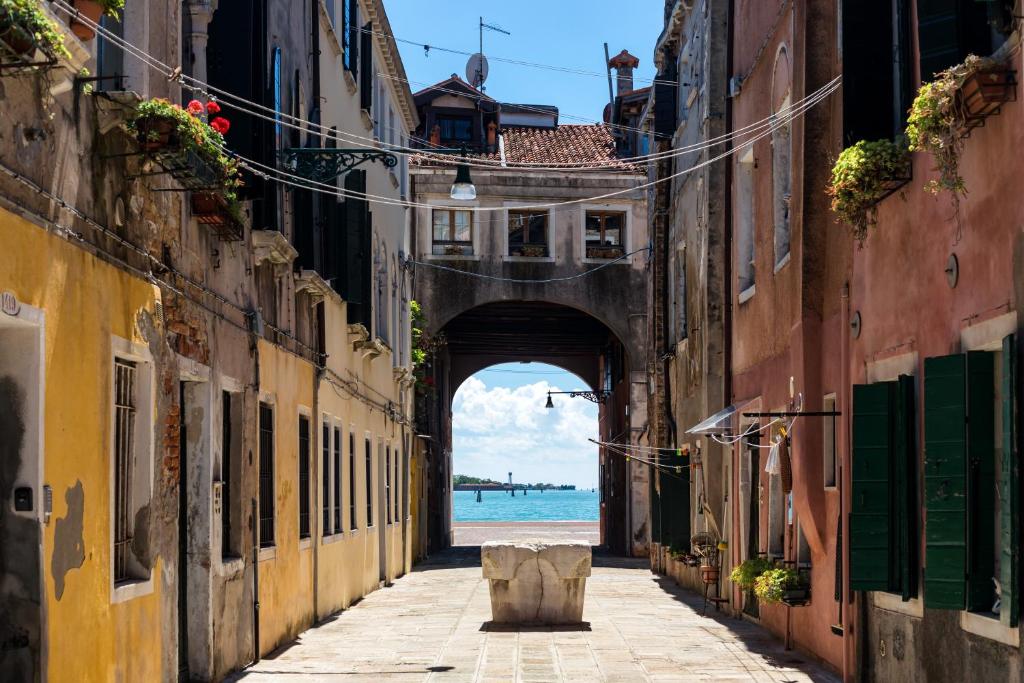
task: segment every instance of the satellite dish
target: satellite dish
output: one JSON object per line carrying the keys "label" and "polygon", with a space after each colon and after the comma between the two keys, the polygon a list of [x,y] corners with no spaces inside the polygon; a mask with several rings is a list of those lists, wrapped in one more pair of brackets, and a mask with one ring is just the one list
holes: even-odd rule
{"label": "satellite dish", "polygon": [[466,77],[468,82],[479,89],[481,89],[488,75],[488,62],[485,56],[480,53],[475,53],[469,58],[466,68]]}

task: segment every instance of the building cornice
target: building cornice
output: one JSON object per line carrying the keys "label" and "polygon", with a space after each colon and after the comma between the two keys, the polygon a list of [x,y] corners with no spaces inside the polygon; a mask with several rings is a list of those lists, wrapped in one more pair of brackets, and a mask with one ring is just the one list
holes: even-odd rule
{"label": "building cornice", "polygon": [[419,119],[408,80],[396,41],[393,36],[392,29],[383,5],[383,0],[365,0],[368,19],[372,22],[375,30],[374,40],[378,45],[384,57],[387,73],[394,77],[389,79],[391,88],[397,93],[398,106],[410,133],[418,127]]}

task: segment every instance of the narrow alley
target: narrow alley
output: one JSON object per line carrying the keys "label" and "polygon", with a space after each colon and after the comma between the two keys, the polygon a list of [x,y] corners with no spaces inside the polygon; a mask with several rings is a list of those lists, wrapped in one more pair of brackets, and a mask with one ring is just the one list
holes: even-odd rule
{"label": "narrow alley", "polygon": [[460,547],[443,552],[396,581],[392,587],[372,593],[351,608],[302,634],[300,638],[230,679],[250,683],[289,681],[562,681],[833,681],[837,678],[795,651],[786,652],[779,641],[755,625],[726,616],[701,617],[702,600],[649,571],[646,561],[595,556],[593,574],[588,581],[584,623],[581,627],[500,627],[491,625],[487,583],[481,577],[478,548]]}

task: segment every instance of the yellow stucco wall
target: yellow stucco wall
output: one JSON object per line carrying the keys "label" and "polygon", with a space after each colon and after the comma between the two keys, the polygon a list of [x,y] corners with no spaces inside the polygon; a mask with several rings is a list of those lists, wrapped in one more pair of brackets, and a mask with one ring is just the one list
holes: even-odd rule
{"label": "yellow stucco wall", "polygon": [[[309,363],[264,341],[259,342],[260,400],[273,405],[274,421],[275,544],[273,548],[261,548],[259,568],[260,629],[260,652],[265,655],[313,624],[314,612],[312,585],[313,579],[313,564],[311,540],[299,541],[299,493],[298,426],[300,413],[310,417],[312,424],[314,369]],[[258,463],[259,453],[253,453],[254,462]]]}
{"label": "yellow stucco wall", "polygon": [[[111,420],[112,336],[143,344],[136,320],[141,311],[153,311],[160,294],[152,285],[102,261],[77,246],[7,211],[0,210],[0,230],[5,242],[0,254],[0,289],[12,292],[23,305],[41,309],[44,316],[45,411],[44,416],[43,481],[53,487],[53,513],[49,524],[43,527],[43,563],[48,659],[44,664],[50,681],[160,680],[163,651],[161,622],[172,615],[161,614],[162,563],[158,560],[152,570],[153,584],[151,593],[117,604],[111,604]],[[82,526],[83,565],[63,573],[64,589],[58,600],[52,567],[56,521],[69,515],[65,494],[80,481],[84,495]],[[160,438],[154,435],[154,480],[162,477]]]}

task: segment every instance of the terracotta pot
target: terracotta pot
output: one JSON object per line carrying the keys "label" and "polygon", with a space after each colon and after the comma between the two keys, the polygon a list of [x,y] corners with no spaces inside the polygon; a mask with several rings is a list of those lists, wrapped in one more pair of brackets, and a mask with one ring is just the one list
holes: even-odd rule
{"label": "terracotta pot", "polygon": [[702,581],[707,584],[713,584],[718,582],[720,574],[720,570],[717,566],[701,565],[700,570]]}
{"label": "terracotta pot", "polygon": [[18,57],[24,57],[30,54],[36,48],[32,35],[19,25],[6,21],[9,17],[3,16],[0,20],[0,38],[9,49]]}
{"label": "terracotta pot", "polygon": [[[96,0],[73,0],[73,4],[76,10],[83,16],[94,23],[98,24],[102,13],[102,6]],[[72,17],[70,26],[74,34],[80,39],[84,41],[91,41],[95,36],[95,29]]]}
{"label": "terracotta pot", "polygon": [[138,132],[138,141],[144,151],[156,151],[166,148],[170,143],[171,137],[176,128],[176,122],[171,119],[152,116],[140,119],[136,123],[136,128]]}
{"label": "terracotta pot", "polygon": [[969,129],[975,121],[977,126],[987,116],[997,112],[1001,105],[1016,100],[1016,91],[1015,72],[1005,67],[997,67],[972,73],[964,82],[960,92],[960,99],[965,111]]}

